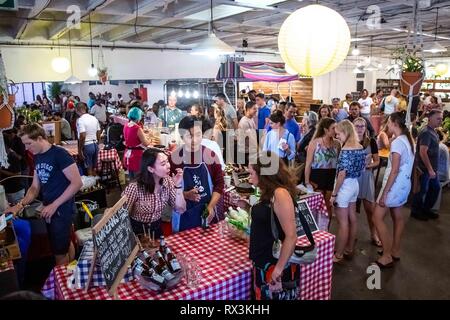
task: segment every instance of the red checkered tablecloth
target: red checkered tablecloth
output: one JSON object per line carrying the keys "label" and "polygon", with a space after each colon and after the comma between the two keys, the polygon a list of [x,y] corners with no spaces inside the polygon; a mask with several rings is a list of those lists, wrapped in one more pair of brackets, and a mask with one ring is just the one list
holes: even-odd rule
{"label": "red checkered tablecloth", "polygon": [[123,168],[121,160],[118,154],[116,149],[109,149],[107,150],[104,149],[100,150],[98,155],[97,166],[96,168],[99,173],[102,169],[102,165],[101,161],[104,160],[115,160],[115,162],[117,170],[121,170]]}
{"label": "red checkered tablecloth", "polygon": [[[188,254],[195,259],[202,272],[202,276],[198,286],[194,288],[189,288],[183,279],[177,287],[160,294],[144,289],[135,281],[119,285],[118,290],[118,299],[129,300],[152,300],[156,299],[167,300],[247,300],[251,298],[252,264],[248,257],[248,245],[245,241],[232,238],[226,231],[222,238],[217,224],[205,231],[200,228],[193,229],[167,238],[167,242],[176,254]],[[314,234],[318,249],[318,255],[316,260],[312,265],[302,267],[301,276],[301,297],[306,300],[313,299],[322,300],[331,299],[332,258],[335,237],[327,232],[320,231]],[[67,283],[66,266],[59,266],[53,270],[42,290],[45,295],[56,299],[71,300],[110,299],[105,288],[92,288],[87,292],[69,289]],[[302,238],[298,243],[306,245],[307,240]]]}
{"label": "red checkered tablecloth", "polygon": [[[117,170],[121,170],[123,168],[121,160],[116,149],[111,149],[105,150],[101,144],[100,149],[98,155],[96,170],[99,172],[101,171],[101,161],[104,160],[114,159],[116,164]],[[78,157],[78,149],[77,144],[69,143],[71,144],[65,144],[60,146],[67,151],[68,151],[71,156],[75,158]]]}
{"label": "red checkered tablecloth", "polygon": [[114,116],[110,116],[110,118],[114,123],[118,123],[123,125],[125,126],[129,121],[129,119],[123,116],[119,116],[115,115]]}

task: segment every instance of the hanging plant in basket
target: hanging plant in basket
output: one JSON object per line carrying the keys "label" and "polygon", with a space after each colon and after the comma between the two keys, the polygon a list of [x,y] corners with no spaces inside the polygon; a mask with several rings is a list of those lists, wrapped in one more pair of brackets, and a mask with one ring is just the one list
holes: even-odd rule
{"label": "hanging plant in basket", "polygon": [[399,48],[393,52],[392,56],[395,60],[397,64],[401,66],[400,82],[401,92],[405,95],[409,95],[412,86],[412,94],[415,96],[419,94],[424,78],[424,74],[425,64],[423,59],[418,56],[416,52],[410,52],[404,48]]}
{"label": "hanging plant in basket", "polygon": [[108,68],[106,67],[102,68],[98,68],[98,76],[100,81],[104,84],[107,82],[108,78]]}

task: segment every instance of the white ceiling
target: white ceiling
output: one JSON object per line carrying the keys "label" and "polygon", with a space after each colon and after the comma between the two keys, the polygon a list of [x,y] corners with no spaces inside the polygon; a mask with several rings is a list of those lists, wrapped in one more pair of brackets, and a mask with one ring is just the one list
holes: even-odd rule
{"label": "white ceiling", "polygon": [[[0,11],[0,45],[16,45],[20,44],[41,46],[50,45],[67,45],[69,33],[66,22],[69,16],[67,12],[68,6],[75,5],[80,8],[81,20],[81,30],[72,29],[70,33],[73,45],[82,46],[90,46],[89,16],[91,20],[91,26],[94,45],[102,44],[107,47],[134,47],[151,49],[162,48],[180,50],[188,50],[207,36],[210,11],[210,0],[17,0],[19,4],[19,11]],[[266,0],[213,0],[214,27],[217,36],[240,51],[261,52],[277,52],[277,37],[280,26],[289,14],[302,7],[317,2],[316,0],[292,0],[288,1]],[[319,0],[320,4],[333,8],[343,15],[350,27],[353,37],[358,26],[357,38],[364,39],[357,43],[363,54],[369,54],[371,39],[373,44],[373,56],[387,56],[392,49],[405,44],[407,37],[407,28],[411,26],[415,0]],[[450,0],[420,0],[419,16],[423,32],[429,36],[422,36],[424,43],[434,42],[436,11],[439,7],[438,38],[442,45],[450,48]],[[370,5],[377,5],[381,10],[381,28],[371,30],[366,23],[371,14],[366,12]],[[248,43],[248,48],[243,48],[242,43],[245,38]],[[450,51],[441,55],[450,57]]]}

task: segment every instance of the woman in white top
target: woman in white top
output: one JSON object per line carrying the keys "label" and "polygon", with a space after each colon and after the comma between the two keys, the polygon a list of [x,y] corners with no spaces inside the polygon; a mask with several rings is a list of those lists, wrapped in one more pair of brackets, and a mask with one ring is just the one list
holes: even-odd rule
{"label": "woman in white top", "polygon": [[361,115],[366,118],[370,118],[371,108],[373,101],[369,96],[368,90],[364,89],[361,92],[361,97],[358,101],[361,106]]}
{"label": "woman in white top", "polygon": [[[406,112],[396,112],[390,115],[388,122],[388,127],[390,132],[394,134],[396,138],[391,145],[389,160],[385,174],[381,191],[378,198],[373,217],[373,221],[383,246],[382,256],[375,262],[380,268],[387,268],[392,267],[394,262],[399,260],[400,244],[405,222],[401,210],[402,206],[406,203],[411,189],[411,177],[414,160],[414,143],[410,132],[406,126]],[[393,222],[393,239],[389,234],[389,230],[384,222],[384,218],[389,208]]]}

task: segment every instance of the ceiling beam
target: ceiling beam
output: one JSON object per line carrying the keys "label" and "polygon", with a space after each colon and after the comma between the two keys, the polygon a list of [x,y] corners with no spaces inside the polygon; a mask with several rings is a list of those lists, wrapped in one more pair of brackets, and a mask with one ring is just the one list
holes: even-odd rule
{"label": "ceiling beam", "polygon": [[[114,2],[116,0],[90,0],[87,5],[87,7],[85,11],[81,16],[81,20],[85,19],[90,13],[96,10],[100,10],[105,7]],[[49,28],[48,37],[51,40],[55,40],[62,37],[69,29],[67,26],[67,22],[63,22],[59,22],[54,24],[53,26]]]}
{"label": "ceiling beam", "polygon": [[[147,0],[139,5],[138,11],[134,6],[129,14],[125,14],[117,12],[118,17],[112,17],[108,19],[108,22],[121,24],[125,23],[129,23],[133,22],[136,18],[136,13],[138,13],[140,18],[147,14],[151,13],[156,9],[163,6],[167,2],[164,0]],[[95,26],[92,31],[92,37],[95,38],[100,35],[104,34],[118,27],[113,25],[103,25],[101,26]],[[89,31],[82,35],[81,39],[89,39]],[[100,13],[103,14],[107,14],[102,10]],[[164,16],[159,14],[153,16]],[[152,20],[148,19],[149,24]]]}

